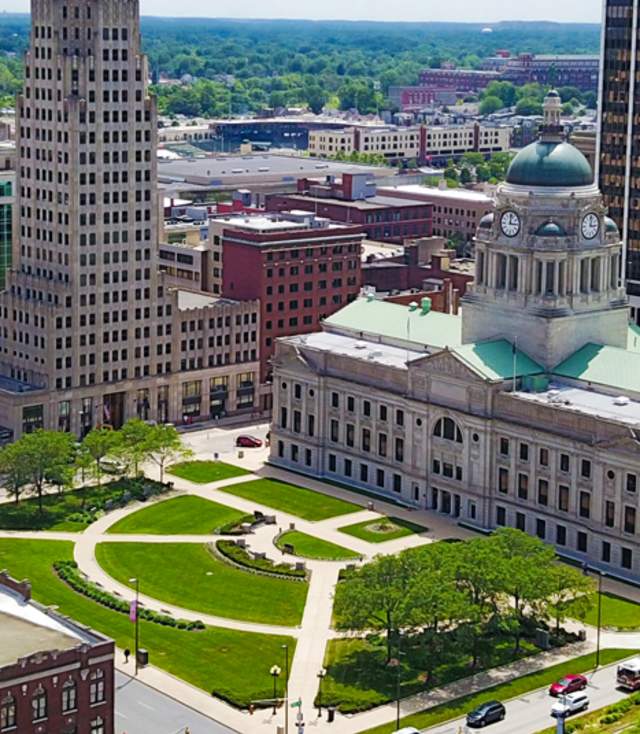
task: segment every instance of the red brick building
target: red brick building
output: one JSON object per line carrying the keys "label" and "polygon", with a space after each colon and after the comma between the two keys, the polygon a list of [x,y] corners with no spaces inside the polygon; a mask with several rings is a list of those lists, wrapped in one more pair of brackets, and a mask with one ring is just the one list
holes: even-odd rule
{"label": "red brick building", "polygon": [[432,236],[432,204],[398,198],[393,196],[377,194],[375,184],[365,176],[346,174],[339,180],[332,179],[322,182],[309,179],[299,179],[297,194],[271,194],[266,197],[265,206],[268,211],[283,212],[294,210],[303,210],[334,221],[360,227],[370,239],[382,242],[402,243],[405,239]]}
{"label": "red brick building", "polygon": [[0,732],[15,732],[19,734],[114,734],[114,642],[77,624],[31,601],[29,583],[15,581],[2,572],[0,576]]}
{"label": "red brick building", "polygon": [[[337,225],[311,215],[299,212],[287,215],[270,215],[230,218],[221,235],[222,255],[222,296],[236,300],[260,299],[260,347],[261,383],[269,383],[271,371],[270,360],[275,350],[275,340],[279,337],[318,331],[321,320],[331,315],[357,297],[361,287],[361,252],[364,235],[362,227]],[[267,395],[263,398],[267,403],[271,397]]]}

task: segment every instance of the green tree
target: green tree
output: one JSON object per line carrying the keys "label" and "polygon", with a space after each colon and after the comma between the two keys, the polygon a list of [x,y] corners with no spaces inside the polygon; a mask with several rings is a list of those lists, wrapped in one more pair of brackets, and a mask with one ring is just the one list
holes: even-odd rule
{"label": "green tree", "polygon": [[488,96],[484,97],[479,106],[479,111],[481,115],[489,115],[494,113],[501,109],[505,106],[500,98],[496,96]]}
{"label": "green tree", "polygon": [[103,473],[102,462],[105,458],[119,455],[122,438],[120,433],[106,428],[94,428],[83,439],[80,451],[86,453],[92,460],[91,466],[93,474],[100,488]]}
{"label": "green tree", "polygon": [[160,470],[160,482],[164,483],[164,471],[166,466],[169,462],[173,462],[186,459],[193,454],[192,450],[184,445],[180,435],[174,426],[165,424],[159,424],[152,427],[147,446],[149,458],[157,464]]}

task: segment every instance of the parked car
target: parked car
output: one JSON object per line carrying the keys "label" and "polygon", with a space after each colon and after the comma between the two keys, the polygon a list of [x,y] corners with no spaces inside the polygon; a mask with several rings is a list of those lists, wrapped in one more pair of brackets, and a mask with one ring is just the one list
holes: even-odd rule
{"label": "parked car", "polygon": [[585,676],[576,674],[570,674],[550,686],[549,693],[552,696],[556,697],[567,694],[585,690],[588,684],[588,680]]}
{"label": "parked car", "polygon": [[489,701],[480,705],[467,714],[467,725],[474,727],[483,727],[489,724],[501,721],[505,718],[506,710],[503,704],[497,701]]}
{"label": "parked car", "polygon": [[253,436],[244,435],[240,436],[236,439],[236,446],[244,448],[259,448],[263,446],[263,441],[260,439]]}
{"label": "parked car", "polygon": [[589,707],[589,699],[587,694],[583,692],[574,692],[562,697],[552,705],[551,714],[553,717],[562,718],[584,711]]}

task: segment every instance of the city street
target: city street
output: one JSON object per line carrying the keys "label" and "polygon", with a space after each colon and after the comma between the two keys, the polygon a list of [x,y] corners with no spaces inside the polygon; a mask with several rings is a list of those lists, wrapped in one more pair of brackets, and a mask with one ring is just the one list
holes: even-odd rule
{"label": "city street", "polygon": [[[546,688],[505,703],[507,714],[505,720],[487,727],[491,734],[533,734],[554,725],[555,721],[549,714],[555,699],[549,696]],[[628,694],[616,688],[616,665],[602,669],[589,677],[590,681],[587,691],[590,701],[590,711],[604,707],[625,698]],[[430,734],[458,734],[462,731],[466,734],[477,730],[465,727],[465,719],[458,719],[447,723],[424,730]],[[487,695],[487,700],[491,700],[491,696]]]}
{"label": "city street", "polygon": [[187,726],[191,734],[237,734],[226,727],[136,680],[120,672],[116,672],[115,725],[115,734],[183,734]]}

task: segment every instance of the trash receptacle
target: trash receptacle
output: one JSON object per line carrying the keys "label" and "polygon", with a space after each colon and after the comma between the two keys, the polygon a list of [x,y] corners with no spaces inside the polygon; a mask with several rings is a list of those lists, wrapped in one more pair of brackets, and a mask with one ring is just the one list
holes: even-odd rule
{"label": "trash receptacle", "polygon": [[333,723],[335,719],[336,706],[329,706],[327,709],[327,719],[328,723]]}
{"label": "trash receptacle", "polygon": [[139,667],[146,667],[149,663],[149,654],[146,649],[140,648],[137,653],[137,659]]}

